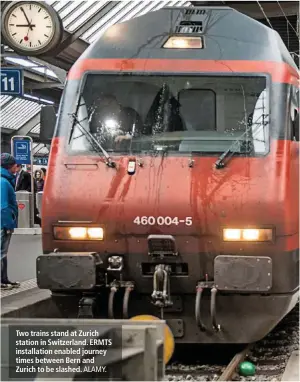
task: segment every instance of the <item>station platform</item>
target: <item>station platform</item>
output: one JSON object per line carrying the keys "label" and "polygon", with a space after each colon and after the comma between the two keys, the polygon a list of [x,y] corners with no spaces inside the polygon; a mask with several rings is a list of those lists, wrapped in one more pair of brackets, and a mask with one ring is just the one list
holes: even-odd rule
{"label": "station platform", "polygon": [[287,381],[299,381],[300,370],[299,361],[299,350],[297,350],[292,353],[286,366],[286,368],[281,380],[282,382]]}
{"label": "station platform", "polygon": [[40,234],[27,234],[23,231],[13,234],[9,248],[8,255],[8,275],[11,280],[21,282],[21,287],[10,290],[1,291],[1,298],[7,296],[29,290],[36,287],[36,259],[42,252],[42,242]]}

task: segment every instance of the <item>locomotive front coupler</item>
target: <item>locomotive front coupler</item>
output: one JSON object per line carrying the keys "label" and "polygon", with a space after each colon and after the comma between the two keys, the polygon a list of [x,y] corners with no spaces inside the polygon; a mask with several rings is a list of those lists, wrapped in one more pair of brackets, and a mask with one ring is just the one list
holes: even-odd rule
{"label": "locomotive front coupler", "polygon": [[107,271],[121,272],[123,270],[124,266],[124,261],[122,256],[115,255],[113,256],[108,257],[108,264]]}
{"label": "locomotive front coupler", "polygon": [[210,310],[211,322],[212,326],[215,331],[221,331],[221,327],[218,323],[217,325],[216,312],[216,299],[217,289],[215,285],[214,281],[201,281],[203,282],[198,282],[196,288],[195,311],[195,316],[197,324],[203,332],[207,329],[203,322],[201,318],[201,299],[204,289],[210,289],[211,296],[210,303]]}
{"label": "locomotive front coupler", "polygon": [[124,261],[122,256],[119,256],[116,255],[108,257],[107,262],[107,266],[105,274],[105,286],[108,288],[116,287],[116,283],[118,285],[116,289],[120,288],[120,283],[122,283],[124,278],[123,276],[124,266]]}
{"label": "locomotive front coupler", "polygon": [[155,266],[155,271],[153,277],[153,291],[151,296],[152,298],[152,303],[156,306],[161,309],[161,315],[163,315],[163,310],[164,308],[172,306],[173,304],[170,297],[170,280],[171,266],[164,264],[159,264]]}
{"label": "locomotive front coupler", "polygon": [[96,304],[96,299],[95,295],[87,293],[83,295],[79,302],[78,309],[78,318],[93,318],[94,316],[94,311]]}

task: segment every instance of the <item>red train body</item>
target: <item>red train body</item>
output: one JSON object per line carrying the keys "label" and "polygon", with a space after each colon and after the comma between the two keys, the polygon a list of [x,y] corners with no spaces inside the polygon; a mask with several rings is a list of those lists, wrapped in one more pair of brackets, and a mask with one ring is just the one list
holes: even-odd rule
{"label": "red train body", "polygon": [[[143,314],[159,315],[162,311],[178,342],[225,343],[245,343],[258,340],[271,330],[293,307],[298,299],[299,277],[299,147],[296,116],[299,79],[298,71],[278,35],[259,23],[228,8],[167,8],[114,26],[89,48],[71,69],[63,96],[51,149],[46,186],[43,198],[43,255],[38,258],[38,282],[40,287],[52,290],[53,297],[66,316],[76,314],[91,296],[90,315],[122,317]],[[104,133],[100,121],[107,109],[115,118],[121,108],[126,109],[126,118],[134,112],[134,125],[137,130],[119,132],[120,139],[115,139],[114,120],[110,119],[109,134]],[[167,50],[166,43],[173,36],[188,43],[191,36],[202,43],[201,49],[182,47]],[[106,98],[113,95],[119,104],[114,110]],[[82,228],[73,232],[75,236],[71,238],[70,227]],[[150,126],[152,133],[144,133]],[[129,290],[131,295],[127,306]]]}

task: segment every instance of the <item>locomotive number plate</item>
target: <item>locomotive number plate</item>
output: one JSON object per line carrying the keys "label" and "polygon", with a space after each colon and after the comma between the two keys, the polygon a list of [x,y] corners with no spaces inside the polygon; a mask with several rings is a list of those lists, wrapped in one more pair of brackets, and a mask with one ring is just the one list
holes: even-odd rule
{"label": "locomotive number plate", "polygon": [[169,226],[174,225],[183,225],[190,226],[193,224],[192,219],[192,217],[186,217],[182,219],[178,217],[174,217],[166,216],[167,217],[160,216],[156,217],[152,216],[137,216],[132,222],[138,225],[145,225],[143,226],[149,225],[151,226],[158,225],[160,226],[165,225]]}

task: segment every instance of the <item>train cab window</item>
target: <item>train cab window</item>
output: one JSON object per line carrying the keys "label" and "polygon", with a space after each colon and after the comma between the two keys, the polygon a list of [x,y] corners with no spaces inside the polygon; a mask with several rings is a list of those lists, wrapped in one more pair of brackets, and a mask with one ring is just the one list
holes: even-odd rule
{"label": "train cab window", "polygon": [[77,117],[72,126],[70,138],[70,148],[73,153],[80,152],[93,154],[94,148],[82,127],[100,143],[107,152],[125,154],[154,152],[158,146],[166,147],[168,152],[210,154],[216,155],[234,145],[236,155],[260,155],[268,152],[269,96],[265,77],[220,76],[156,76],[134,75],[92,75],[87,76],[77,107]]}
{"label": "train cab window", "polygon": [[288,117],[289,119],[289,131],[291,140],[299,141],[299,90],[292,87],[291,91],[290,108],[290,112]]}
{"label": "train cab window", "polygon": [[156,95],[147,115],[145,119],[145,127],[142,134],[151,135],[156,135],[159,133],[179,131],[185,131],[185,124],[180,112],[180,104],[171,91],[169,86],[165,83],[159,90]]}
{"label": "train cab window", "polygon": [[212,131],[216,130],[216,96],[213,90],[206,89],[186,89],[179,92],[179,102],[181,106],[180,110],[186,122],[186,129],[189,131],[193,130],[198,131]]}
{"label": "train cab window", "polygon": [[267,112],[268,108],[269,99],[268,97],[268,93],[265,88],[261,93],[258,98],[255,104],[251,120],[251,132],[253,143],[254,149],[256,153],[263,153],[266,151],[267,147],[269,128],[268,130],[269,124],[269,116]]}

